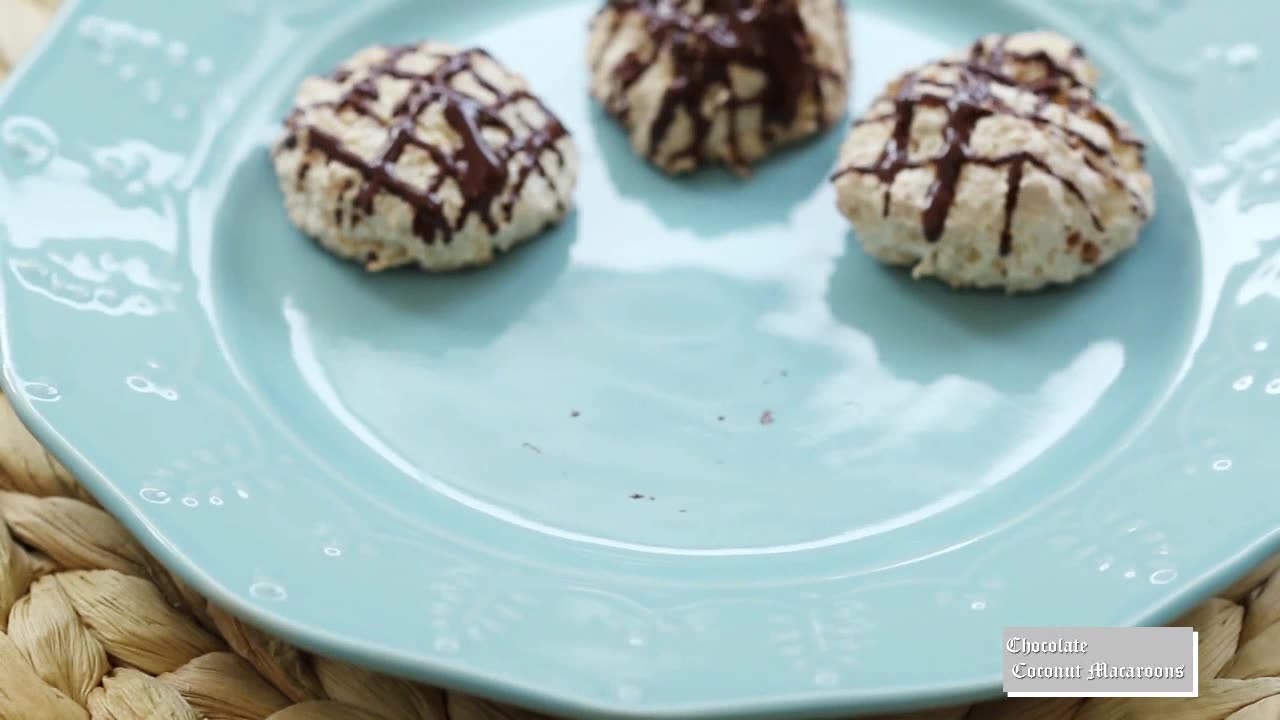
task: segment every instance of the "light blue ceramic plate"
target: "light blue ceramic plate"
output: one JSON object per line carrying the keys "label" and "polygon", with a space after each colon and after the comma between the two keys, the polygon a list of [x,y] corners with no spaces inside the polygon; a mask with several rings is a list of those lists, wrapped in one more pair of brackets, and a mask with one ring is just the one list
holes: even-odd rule
{"label": "light blue ceramic plate", "polygon": [[[1138,248],[1094,279],[1069,290],[1022,298],[947,291],[880,266],[852,247],[828,183],[841,130],[769,161],[749,183],[718,173],[668,181],[629,153],[621,132],[588,102],[582,45],[592,1],[427,2],[79,0],[7,90],[0,112],[0,188],[5,388],[24,420],[155,553],[218,603],[305,647],[445,685],[563,713],[648,717],[874,711],[967,699],[998,692],[1002,625],[1164,623],[1278,547],[1280,390],[1280,102],[1279,4],[1097,1],[953,3],[893,0],[855,3],[856,111],[896,72],[986,33],[1049,26],[1079,37],[1106,72],[1105,97],[1148,138],[1160,212]],[[564,226],[486,270],[461,276],[369,275],[327,256],[288,226],[264,151],[298,81],[366,45],[428,37],[482,45],[525,74],[576,135],[584,161],[577,209]]]}

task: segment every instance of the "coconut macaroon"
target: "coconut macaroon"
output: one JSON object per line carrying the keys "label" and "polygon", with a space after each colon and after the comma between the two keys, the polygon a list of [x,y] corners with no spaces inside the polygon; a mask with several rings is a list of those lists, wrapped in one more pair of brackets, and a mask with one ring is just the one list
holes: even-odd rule
{"label": "coconut macaroon", "polygon": [[848,96],[850,54],[843,0],[610,0],[592,19],[588,50],[592,96],[626,128],[633,150],[672,176],[690,172],[704,165],[722,163],[741,175],[749,174],[750,166],[781,146],[823,131],[844,114]]}
{"label": "coconut macaroon", "polygon": [[1010,292],[1031,291],[1084,278],[1136,243],[1141,227],[1155,212],[1154,185],[1144,166],[1143,144],[1094,95],[1098,72],[1078,45],[1055,33],[1033,32],[1004,36],[984,36],[969,49],[908,72],[895,79],[855,124],[842,147],[834,180],[839,210],[849,219],[864,250],[887,263],[912,266],[914,278],[934,277],[955,287],[1002,288]]}
{"label": "coconut macaroon", "polygon": [[429,42],[398,48],[371,47],[356,54],[327,77],[307,77],[297,92],[295,106],[271,152],[290,220],[335,255],[360,262],[370,272],[413,264],[428,270],[443,271],[487,264],[498,254],[560,222],[570,206],[578,170],[577,151],[567,130],[532,93],[524,80],[483,51]]}

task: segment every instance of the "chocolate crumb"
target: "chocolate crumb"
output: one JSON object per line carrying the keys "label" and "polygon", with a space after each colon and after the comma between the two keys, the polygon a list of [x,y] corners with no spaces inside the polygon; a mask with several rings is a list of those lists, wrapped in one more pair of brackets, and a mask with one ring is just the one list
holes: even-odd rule
{"label": "chocolate crumb", "polygon": [[1094,243],[1086,241],[1081,248],[1081,257],[1084,262],[1091,264],[1095,263],[1098,259],[1100,254],[1100,249]]}
{"label": "chocolate crumb", "polygon": [[634,500],[643,499],[645,496],[639,493],[635,493],[629,496],[629,498]]}
{"label": "chocolate crumb", "polygon": [[284,149],[288,150],[292,150],[296,148],[298,144],[298,139],[296,134],[289,134],[285,139],[283,143]]}
{"label": "chocolate crumb", "polygon": [[1066,243],[1067,247],[1072,248],[1078,245],[1081,241],[1081,236],[1079,232],[1072,231],[1067,238]]}
{"label": "chocolate crumb", "polygon": [[771,410],[765,410],[761,415],[759,421],[761,425],[768,425],[773,424],[775,419],[773,414]]}
{"label": "chocolate crumb", "polygon": [[576,410],[571,410],[570,415],[570,417],[575,418],[579,417],[581,415],[580,411]]}
{"label": "chocolate crumb", "polygon": [[725,421],[726,417],[723,415],[721,415],[717,417],[717,420],[721,422]]}

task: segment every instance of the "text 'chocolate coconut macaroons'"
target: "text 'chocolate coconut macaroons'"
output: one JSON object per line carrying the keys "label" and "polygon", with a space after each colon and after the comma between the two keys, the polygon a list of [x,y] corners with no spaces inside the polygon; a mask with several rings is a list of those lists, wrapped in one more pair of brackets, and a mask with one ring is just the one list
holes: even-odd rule
{"label": "text 'chocolate coconut macaroons'", "polygon": [[1154,183],[1144,167],[1144,145],[1094,94],[1098,72],[1077,44],[1053,32],[986,36],[966,50],[901,75],[891,83],[853,127],[842,148],[834,181],[840,211],[852,222],[858,241],[868,253],[887,263],[911,266],[915,278],[934,277],[955,287],[1002,288],[1010,292],[1033,291],[1055,284],[1067,284],[1089,275],[1137,242],[1141,228],[1155,213]]}
{"label": "text 'chocolate coconut macaroons'", "polygon": [[633,150],[669,174],[688,173],[704,165],[722,163],[741,175],[749,174],[751,165],[783,145],[822,132],[843,115],[847,102],[851,60],[843,0],[610,0],[592,19],[588,51],[592,96],[625,127]]}
{"label": "text 'chocolate coconut macaroons'", "polygon": [[458,49],[444,44],[429,42],[397,48],[371,47],[354,55],[329,76],[306,78],[297,92],[295,107],[271,153],[291,221],[333,254],[360,262],[371,272],[412,264],[428,270],[443,271],[487,264],[497,255],[557,224],[569,210],[578,172],[577,150],[567,130],[530,90],[525,81],[481,49]]}

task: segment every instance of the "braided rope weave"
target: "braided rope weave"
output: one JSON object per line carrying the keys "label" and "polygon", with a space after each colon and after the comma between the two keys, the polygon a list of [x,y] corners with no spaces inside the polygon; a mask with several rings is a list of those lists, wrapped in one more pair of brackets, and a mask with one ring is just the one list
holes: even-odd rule
{"label": "braided rope weave", "polygon": [[[115,519],[108,515],[21,425],[7,402],[0,398],[0,720],[534,720],[535,714],[389,677],[301,651],[245,625],[204,600],[154,561]],[[894,720],[1280,720],[1280,557],[1276,557],[1178,622],[1200,631],[1201,694],[1197,699],[1092,699],[1006,700],[904,716]],[[0,0],[0,80],[47,26],[58,0]]]}

